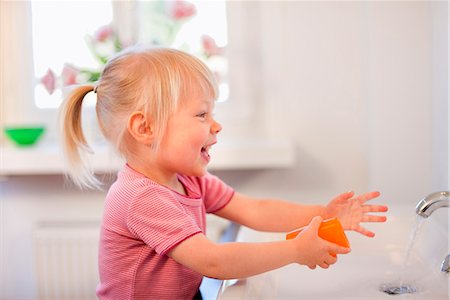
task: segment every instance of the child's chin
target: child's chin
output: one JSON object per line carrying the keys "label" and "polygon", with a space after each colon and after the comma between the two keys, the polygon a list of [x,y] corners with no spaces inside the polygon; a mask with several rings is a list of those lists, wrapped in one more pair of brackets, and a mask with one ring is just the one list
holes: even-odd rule
{"label": "child's chin", "polygon": [[197,175],[198,177],[206,175],[207,171],[205,168],[204,171],[203,169],[200,173],[199,171],[199,174]]}
{"label": "child's chin", "polygon": [[204,176],[207,172],[207,171],[206,167],[201,169],[195,170],[195,172],[194,176],[199,177]]}

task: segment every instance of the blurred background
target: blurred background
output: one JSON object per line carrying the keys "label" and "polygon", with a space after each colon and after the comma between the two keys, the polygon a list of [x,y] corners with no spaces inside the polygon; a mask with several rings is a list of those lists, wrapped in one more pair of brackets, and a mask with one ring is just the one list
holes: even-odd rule
{"label": "blurred background", "polygon": [[[380,190],[382,194],[380,201],[389,205],[403,205],[414,214],[414,205],[430,192],[449,189],[448,20],[448,1],[355,1],[351,2],[259,1],[89,1],[0,1],[0,126],[0,299],[95,299],[96,273],[96,244],[105,191],[78,190],[65,179],[66,165],[58,143],[58,108],[70,85],[95,81],[109,56],[134,43],[174,47],[190,52],[205,61],[217,76],[221,94],[216,107],[217,117],[224,127],[214,151],[210,171],[241,192],[263,197],[276,197],[304,203],[325,203],[338,193],[350,190],[360,193],[370,190]],[[110,151],[98,132],[93,109],[96,95],[90,95],[84,109],[84,129],[95,154],[92,159],[93,168],[104,180],[107,189],[122,161]],[[45,128],[35,142],[11,139],[11,129],[18,128]],[[216,240],[227,223],[210,216],[209,236]]]}

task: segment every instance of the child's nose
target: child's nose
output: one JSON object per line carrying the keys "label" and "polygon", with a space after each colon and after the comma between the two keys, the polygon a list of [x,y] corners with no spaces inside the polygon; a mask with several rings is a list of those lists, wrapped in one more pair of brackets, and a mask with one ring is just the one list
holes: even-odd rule
{"label": "child's nose", "polygon": [[215,134],[218,134],[222,129],[222,128],[221,124],[214,120],[213,121],[211,128],[211,132]]}

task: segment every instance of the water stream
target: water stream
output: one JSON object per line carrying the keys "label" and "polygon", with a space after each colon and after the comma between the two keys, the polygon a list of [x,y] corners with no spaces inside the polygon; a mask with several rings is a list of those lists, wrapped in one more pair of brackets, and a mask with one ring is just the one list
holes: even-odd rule
{"label": "water stream", "polygon": [[403,284],[405,279],[407,267],[410,262],[411,258],[411,254],[415,244],[418,235],[423,225],[425,218],[424,218],[420,216],[416,216],[415,224],[414,225],[411,231],[410,238],[406,251],[405,258],[401,268],[400,275],[400,286]]}
{"label": "water stream", "polygon": [[416,289],[413,285],[405,283],[407,267],[409,265],[414,246],[419,233],[423,225],[425,218],[416,215],[416,219],[413,228],[412,228],[409,241],[405,251],[405,258],[402,264],[400,271],[400,275],[399,279],[398,284],[394,283],[383,284],[380,286],[380,290],[390,295],[397,295],[409,293],[415,293]]}

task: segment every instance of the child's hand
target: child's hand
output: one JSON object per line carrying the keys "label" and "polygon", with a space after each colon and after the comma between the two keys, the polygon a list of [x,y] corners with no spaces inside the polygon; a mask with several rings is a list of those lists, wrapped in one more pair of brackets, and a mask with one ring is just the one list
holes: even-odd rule
{"label": "child's hand", "polygon": [[297,236],[294,240],[297,244],[297,249],[298,257],[297,262],[301,264],[306,265],[311,269],[315,269],[317,265],[322,268],[326,269],[337,261],[337,257],[331,254],[345,254],[351,251],[349,249],[332,243],[320,238],[318,234],[319,227],[322,221],[322,217],[315,217],[305,229],[297,235]]}
{"label": "child's hand", "polygon": [[385,222],[387,218],[384,216],[369,215],[370,212],[386,212],[389,207],[382,205],[367,205],[366,202],[377,197],[381,194],[378,192],[372,192],[357,196],[356,198],[352,198],[355,194],[352,192],[348,192],[338,196],[329,202],[325,209],[323,216],[325,218],[337,217],[345,230],[352,230],[360,233],[368,237],[373,237],[376,235],[359,224],[362,222]]}

